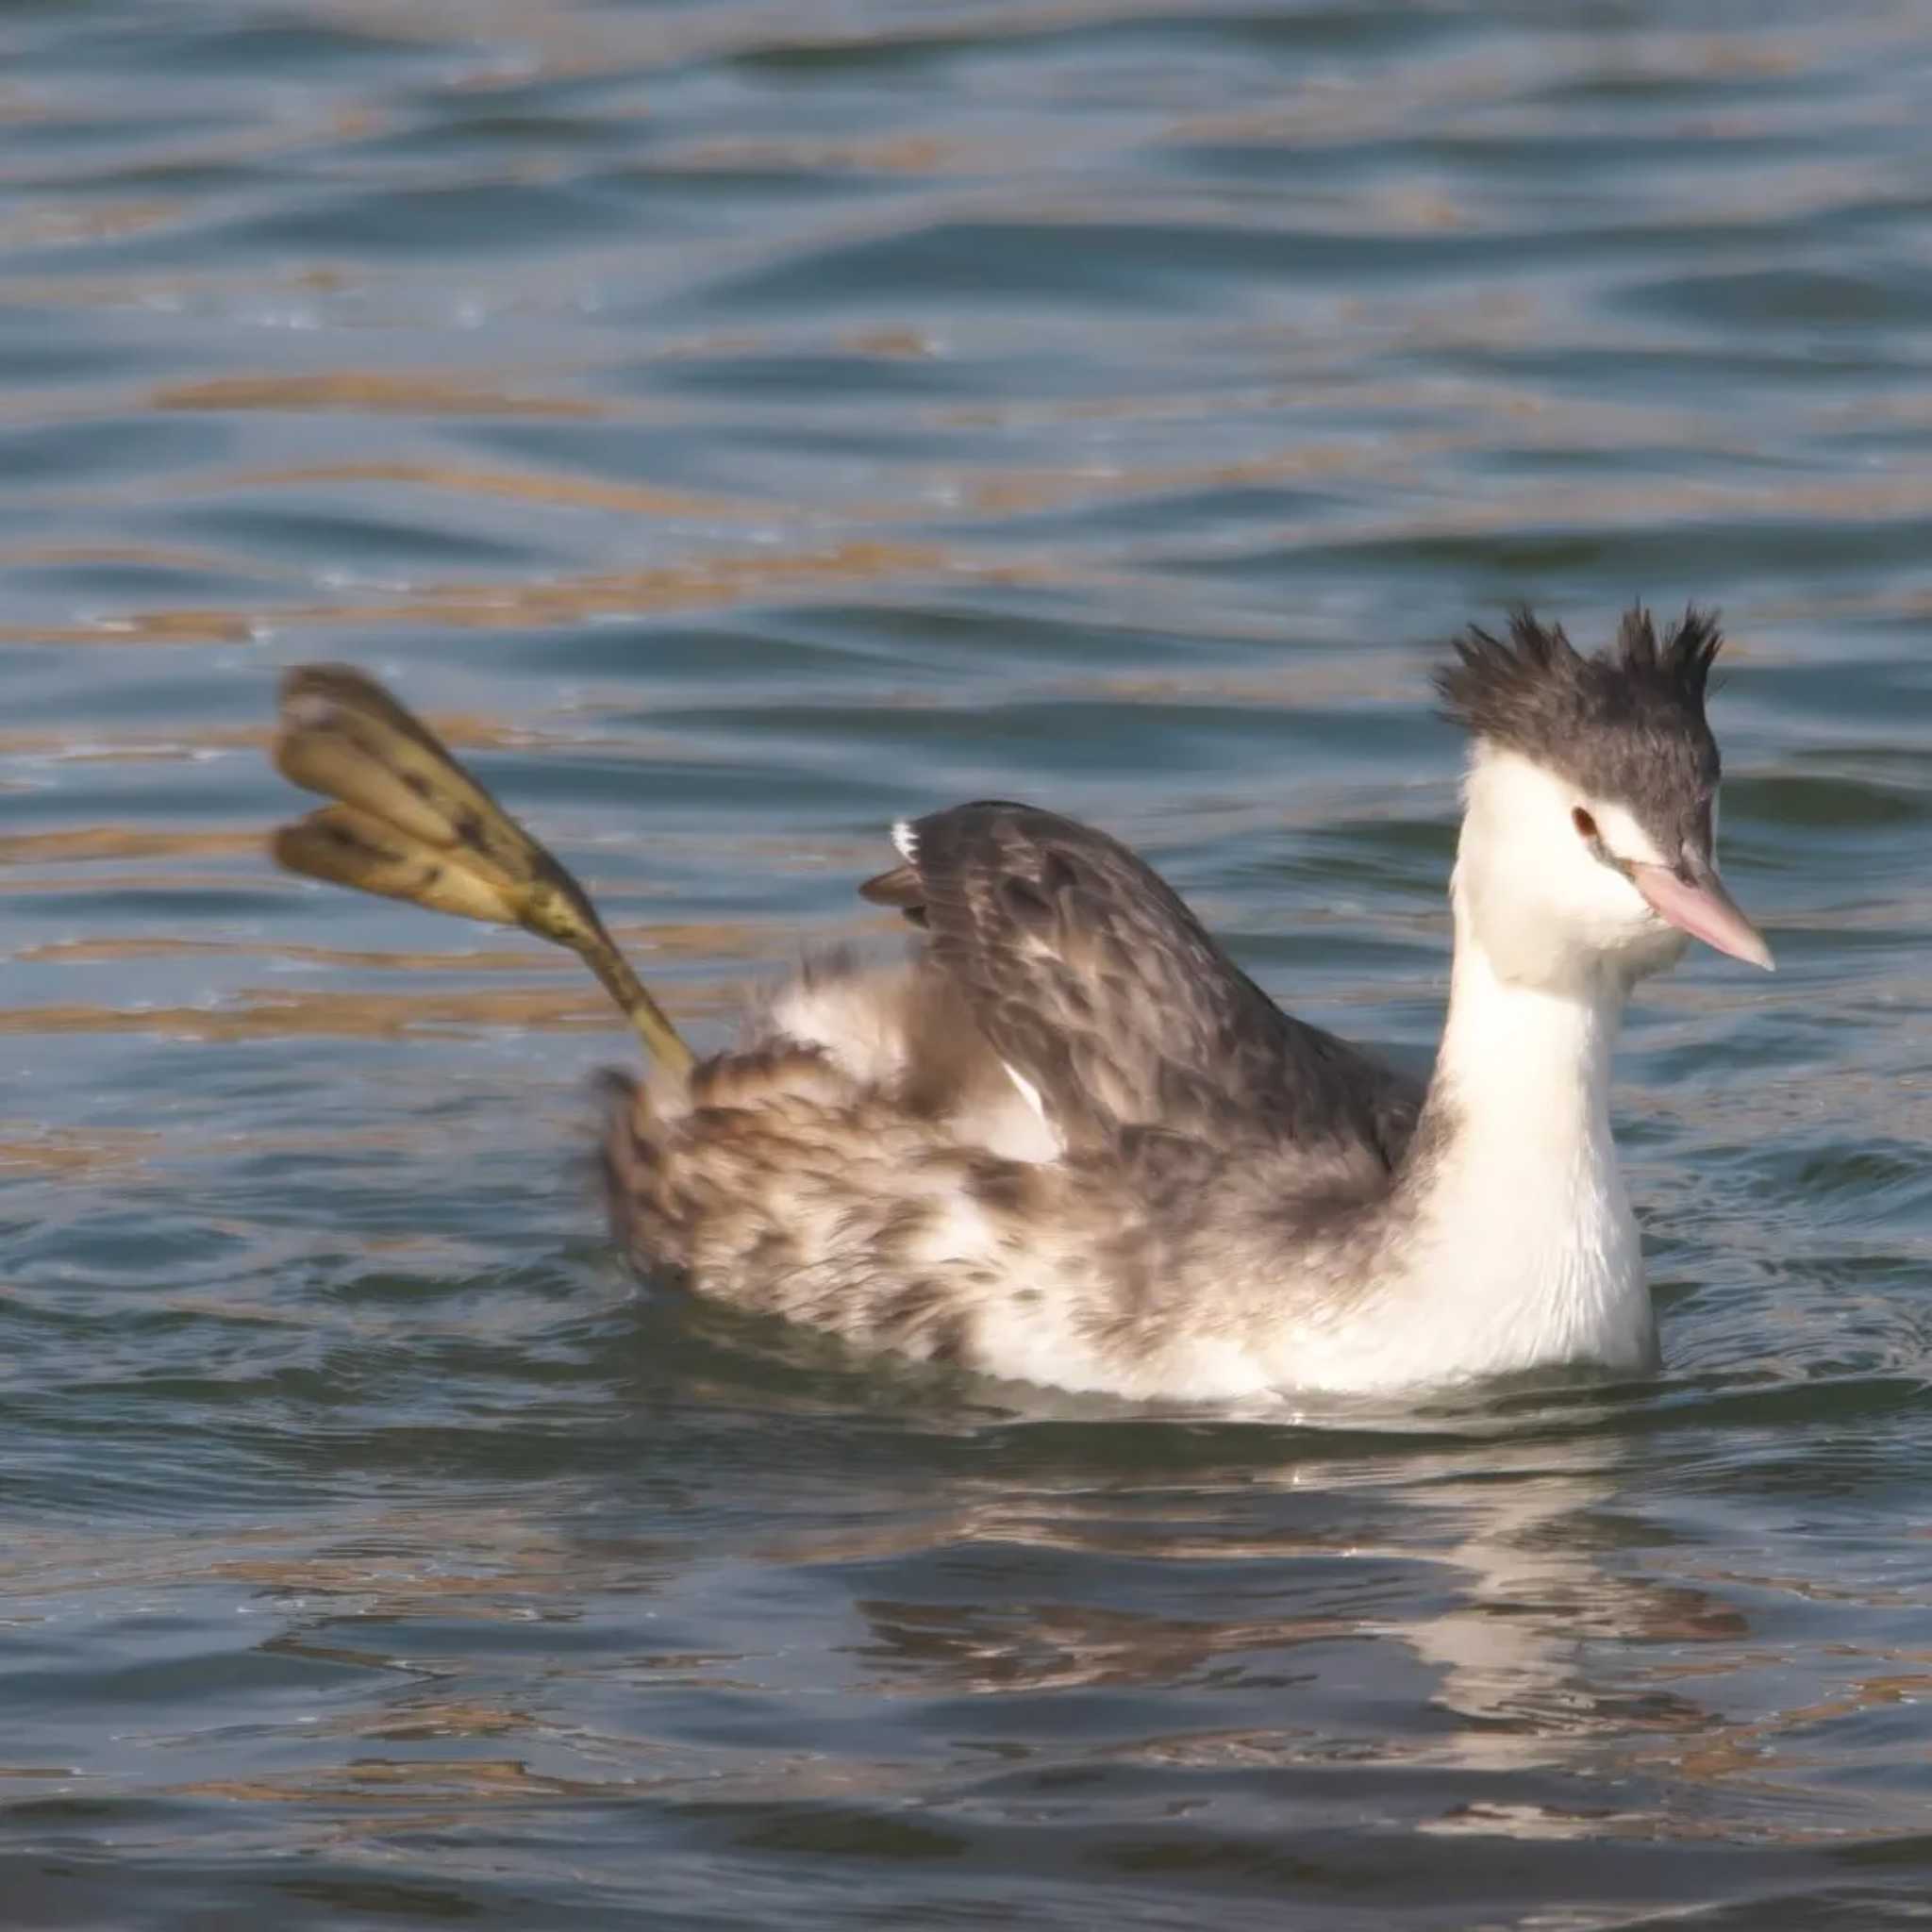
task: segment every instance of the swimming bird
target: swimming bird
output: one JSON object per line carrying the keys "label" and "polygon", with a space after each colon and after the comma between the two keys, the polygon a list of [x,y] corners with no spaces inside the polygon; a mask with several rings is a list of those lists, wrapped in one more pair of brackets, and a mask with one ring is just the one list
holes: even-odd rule
{"label": "swimming bird", "polygon": [[1274,1005],[1148,865],[1107,834],[1025,804],[977,801],[894,825],[898,863],[858,889],[921,930],[909,958],[884,968],[821,957],[760,1002],[735,1046],[697,1059],[624,960],[579,886],[382,687],[345,666],[299,668],[286,678],[276,760],[290,779],[339,800],[276,835],[275,856],[293,870],[473,917],[520,924],[579,952],[626,1012],[655,1064],[645,1079],[612,1076],[601,1150],[613,1230],[640,1269],[732,1305],[812,1324],[860,1345],[992,1374],[1135,1398],[1219,1400],[1286,1391],[1388,1392],[1566,1364],[1641,1374],[1660,1359],[1638,1232],[1610,1134],[1610,1057],[1635,983],[1674,962],[1690,937],[1769,970],[1772,955],[1714,869],[1720,758],[1705,712],[1718,625],[1694,608],[1664,635],[1640,608],[1591,655],[1524,611],[1501,636],[1467,630],[1435,677],[1444,711],[1471,736],[1451,898],[1455,941],[1445,1032],[1425,1087]]}

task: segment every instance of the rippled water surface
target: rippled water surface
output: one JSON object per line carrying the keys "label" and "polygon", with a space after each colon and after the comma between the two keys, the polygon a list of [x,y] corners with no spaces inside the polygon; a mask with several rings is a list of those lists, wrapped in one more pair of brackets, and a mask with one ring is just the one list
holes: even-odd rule
{"label": "rippled water surface", "polygon": [[[154,1927],[574,1926],[1869,1926],[1926,1917],[1932,1891],[1932,36],[1918,7],[1173,5],[1173,0],[70,4],[0,9],[0,1055],[1,1881],[9,1924]],[[526,941],[277,876],[259,832],[296,803],[261,757],[279,669],[351,658],[394,680],[587,876],[682,1023],[715,1042],[746,985],[819,939],[891,940],[850,882],[887,862],[884,822],[964,796],[1023,794],[1097,820],[1142,846],[1297,1009],[1424,1065],[1441,1015],[1456,743],[1424,697],[1439,640],[1524,596],[1594,639],[1632,596],[1720,603],[1735,642],[1722,698],[1727,872],[1779,949],[1774,980],[1701,955],[1632,1014],[1618,1098],[1670,1362],[1652,1386],[1494,1391],[1342,1422],[1159,1413],[876,1363],[635,1289],[612,1257],[585,1174],[586,1076],[627,1045],[575,963]]]}

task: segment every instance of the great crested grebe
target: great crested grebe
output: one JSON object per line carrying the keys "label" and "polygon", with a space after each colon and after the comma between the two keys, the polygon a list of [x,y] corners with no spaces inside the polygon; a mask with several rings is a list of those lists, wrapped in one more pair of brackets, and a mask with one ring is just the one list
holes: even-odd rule
{"label": "great crested grebe", "polygon": [[276,834],[275,857],[293,870],[472,917],[520,924],[579,952],[627,1013],[657,1064],[645,1081],[613,1075],[602,1152],[613,1227],[638,1266],[741,1308],[780,1314],[872,1347],[1007,1377],[1139,1398],[1221,1399],[1279,1391],[1383,1391],[1565,1363],[1644,1373],[1658,1362],[1657,1329],[1608,1121],[1610,1050],[1634,982],[1674,962],[1690,935],[1768,970],[1772,956],[1713,869],[1719,758],[1704,711],[1716,623],[1693,608],[1661,641],[1647,612],[1630,612],[1611,647],[1588,657],[1524,613],[1503,640],[1472,628],[1435,679],[1447,713],[1473,734],[1452,896],[1455,945],[1446,1028],[1427,1089],[1275,1007],[1146,865],[1108,836],[1019,803],[969,803],[892,828],[901,863],[859,888],[924,929],[915,956],[889,971],[822,958],[773,994],[730,1050],[696,1061],[624,960],[578,886],[380,686],[346,667],[298,668],[286,678],[276,763],[292,781],[341,800]]}

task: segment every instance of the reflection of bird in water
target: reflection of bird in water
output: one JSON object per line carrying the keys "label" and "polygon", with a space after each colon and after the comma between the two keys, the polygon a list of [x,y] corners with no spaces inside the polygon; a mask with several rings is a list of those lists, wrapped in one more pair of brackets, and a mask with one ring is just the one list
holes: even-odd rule
{"label": "reflection of bird in water", "polygon": [[[1595,1433],[1554,1442],[1540,1430],[1465,1437],[1450,1423],[1439,1444],[1257,1466],[1250,1451],[1224,1467],[1192,1464],[1178,1488],[1113,1474],[988,1486],[892,1531],[826,1529],[784,1545],[786,1558],[877,1576],[891,1558],[941,1548],[965,1553],[937,1597],[860,1600],[872,1641],[858,1652],[889,1695],[1024,1695],[1073,1689],[1192,1691],[1181,1725],[1094,1745],[1095,1753],[1196,1765],[1338,1761],[1609,1775],[1653,1767],[1667,1774],[1689,1748],[1706,1749],[1724,1727],[1683,1680],[1699,1669],[1722,1674],[1751,1635],[1741,1609],[1709,1589],[1659,1578],[1618,1559],[1629,1534],[1619,1509],[1621,1445]],[[1486,1804],[1443,1829],[1560,1831],[1562,1812],[1512,1821]],[[1144,1565],[1137,1586],[1120,1586],[1119,1563]]]}
{"label": "reflection of bird in water", "polygon": [[419,722],[358,673],[310,667],[288,679],[277,760],[291,778],[341,800],[279,835],[277,856],[291,868],[470,916],[516,922],[579,950],[629,1015],[658,1064],[647,1083],[618,1082],[604,1142],[613,1220],[635,1258],[733,1305],[808,1322],[859,1343],[1011,1377],[1141,1397],[1228,1398],[1284,1389],[1377,1391],[1567,1362],[1641,1372],[1657,1361],[1655,1324],[1607,1119],[1610,1045],[1633,983],[1674,960],[1688,933],[1763,966],[1771,958],[1713,870],[1718,755],[1703,712],[1716,628],[1693,612],[1663,640],[1641,611],[1594,657],[1522,616],[1506,641],[1472,631],[1437,679],[1449,709],[1474,736],[1453,898],[1457,949],[1445,1037],[1426,1092],[1340,1039],[1287,1016],[1241,973],[1150,868],[1106,835],[1019,804],[964,805],[894,828],[902,863],[861,888],[923,928],[926,941],[909,964],[884,973],[822,959],[774,994],[736,1048],[695,1063],[566,872],[503,813]]}
{"label": "reflection of bird in water", "polygon": [[[1602,1441],[1511,1442],[1485,1438],[1478,1469],[1470,1451],[1440,1458],[1424,1457],[1416,1474],[1426,1479],[1431,1460],[1440,1472],[1426,1491],[1430,1511],[1454,1540],[1430,1541],[1425,1555],[1457,1574],[1454,1589],[1430,1593],[1435,1607],[1391,1631],[1437,1674],[1430,1701],[1461,1719],[1449,1749],[1457,1764],[1495,1770],[1571,1763],[1610,1747],[1621,1756],[1632,1733],[1695,1734],[1709,1725],[1709,1713],[1631,1666],[1632,1642],[1699,1644],[1738,1639],[1746,1629],[1740,1613],[1720,1600],[1604,1561],[1619,1547],[1614,1526],[1603,1510],[1619,1490]],[[1411,1541],[1387,1555],[1423,1553]]]}

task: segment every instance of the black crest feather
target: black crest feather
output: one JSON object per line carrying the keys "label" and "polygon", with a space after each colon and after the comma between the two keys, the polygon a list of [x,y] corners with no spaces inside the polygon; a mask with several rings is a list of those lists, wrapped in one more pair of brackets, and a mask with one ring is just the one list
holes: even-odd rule
{"label": "black crest feather", "polygon": [[1718,751],[1705,714],[1710,670],[1723,642],[1715,612],[1691,607],[1661,637],[1650,612],[1639,605],[1624,615],[1615,640],[1602,651],[1585,655],[1572,645],[1560,625],[1541,624],[1526,608],[1514,611],[1504,638],[1474,626],[1454,641],[1455,658],[1434,676],[1445,715],[1486,742],[1519,753],[1567,775],[1595,796],[1623,799],[1657,817],[1668,804],[1672,818],[1708,795],[1719,778]]}
{"label": "black crest feather", "polygon": [[1723,643],[1715,613],[1691,607],[1661,641],[1650,611],[1639,606],[1624,615],[1614,644],[1588,657],[1573,647],[1560,625],[1544,625],[1525,608],[1512,612],[1506,640],[1474,625],[1453,642],[1457,661],[1439,670],[1435,681],[1448,717],[1481,736],[1538,757],[1559,752],[1575,730],[1634,722],[1647,712],[1661,718],[1673,713],[1687,725],[1703,725],[1710,668]]}

